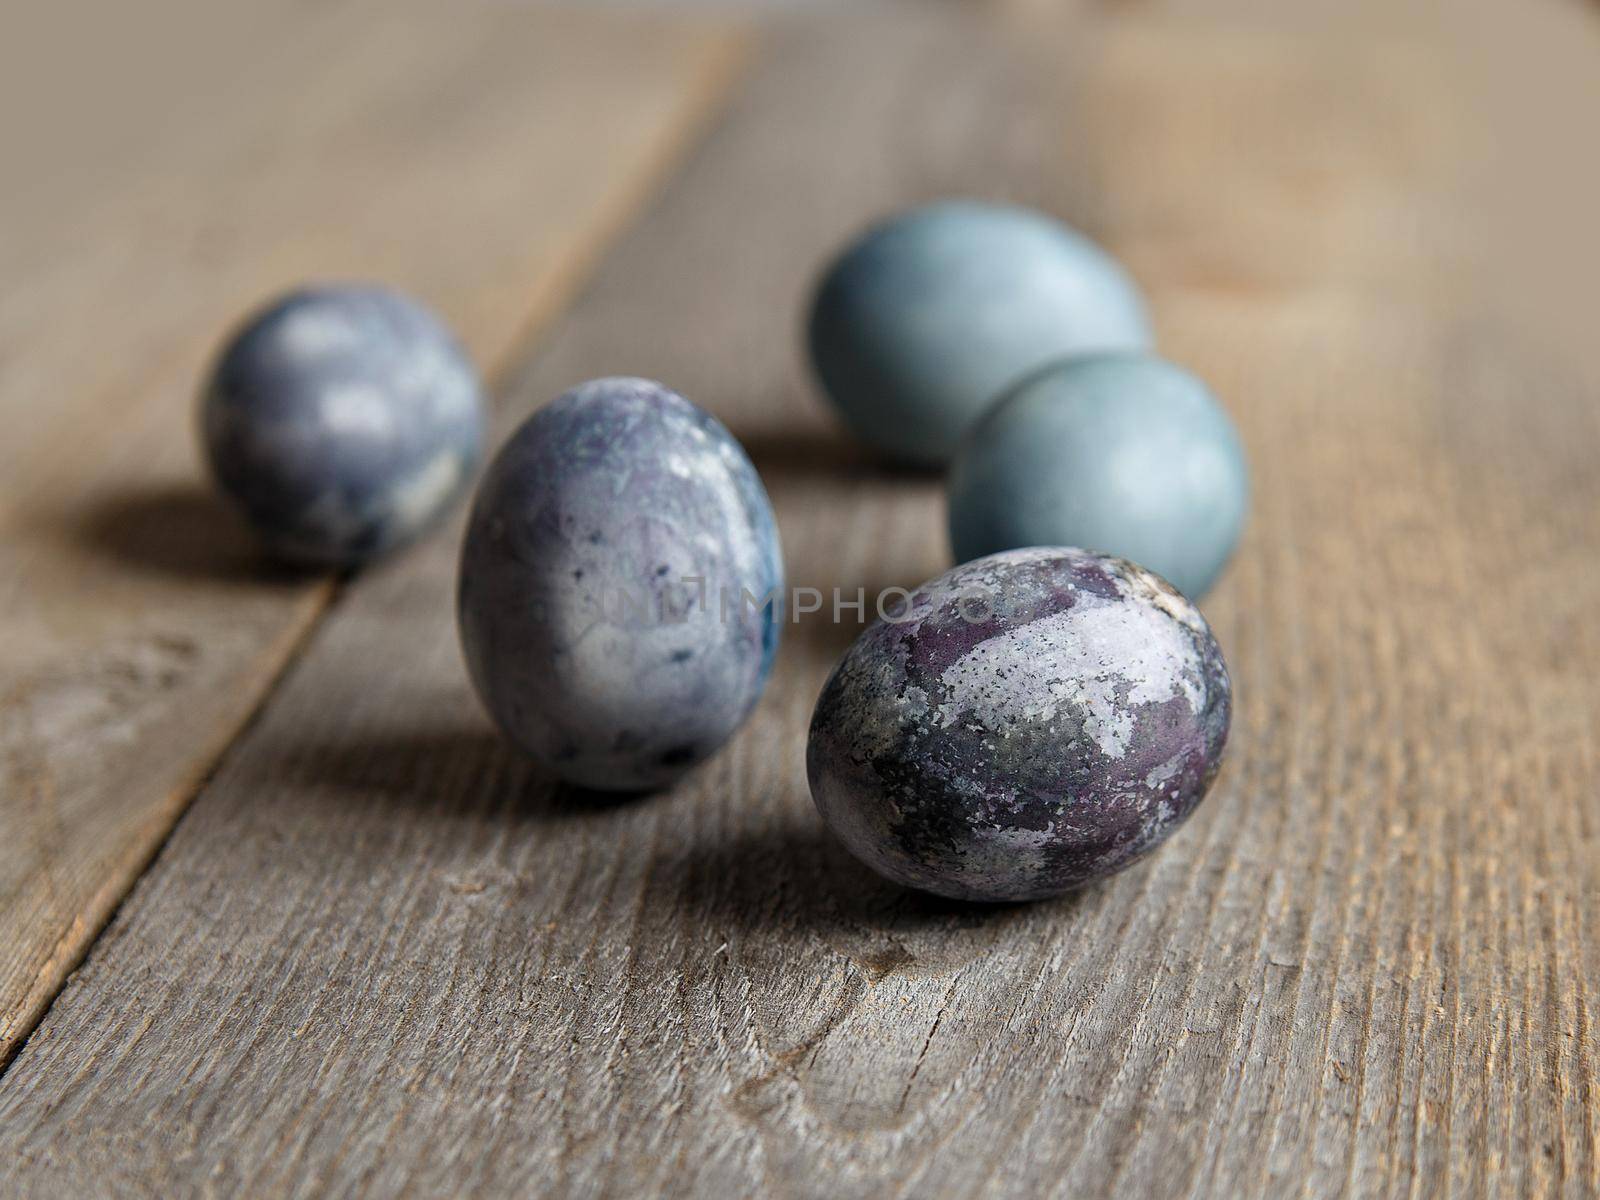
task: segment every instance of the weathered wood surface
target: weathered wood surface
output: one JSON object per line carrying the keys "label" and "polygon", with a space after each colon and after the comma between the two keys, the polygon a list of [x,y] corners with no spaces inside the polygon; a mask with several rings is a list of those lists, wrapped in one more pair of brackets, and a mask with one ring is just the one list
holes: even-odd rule
{"label": "weathered wood surface", "polygon": [[264,571],[249,541],[201,485],[191,423],[197,379],[224,328],[273,291],[307,278],[382,278],[414,290],[450,318],[486,370],[496,370],[527,329],[554,311],[727,83],[740,44],[727,25],[664,23],[473,4],[446,9],[383,5],[225,7],[164,0],[127,16],[106,13],[105,41],[74,37],[49,10],[8,15],[10,66],[81,80],[49,122],[61,144],[8,138],[7,215],[0,242],[0,656],[0,1064],[26,1034],[327,601],[329,580]]}
{"label": "weathered wood surface", "polygon": [[[1071,213],[1127,256],[1153,296],[1165,348],[1212,380],[1237,414],[1256,467],[1257,503],[1246,546],[1206,608],[1234,665],[1238,702],[1232,755],[1212,800],[1158,856],[1113,881],[1057,903],[988,910],[927,901],[875,882],[820,832],[802,778],[804,724],[823,673],[855,630],[813,616],[792,627],[769,695],[729,749],[675,794],[616,804],[552,789],[492,735],[467,691],[452,632],[453,537],[363,577],[344,594],[0,1083],[0,1183],[11,1193],[137,1192],[878,1195],[1591,1195],[1600,1185],[1600,1057],[1593,1028],[1600,766],[1595,739],[1599,512],[1593,351],[1508,308],[1471,199],[1483,184],[1475,53],[1537,6],[1475,4],[1471,46],[1431,24],[1287,24],[1276,14],[1195,20],[1189,5],[1108,4],[1094,21],[1061,30],[1024,12],[1000,31],[954,14],[790,28],[774,38],[732,114],[507,390],[502,429],[576,378],[605,372],[656,374],[717,410],[746,438],[771,485],[797,585],[869,589],[921,580],[944,565],[938,481],[880,473],[833,433],[797,361],[797,308],[821,254],[872,212],[952,190],[1007,195]],[[1595,29],[1549,10],[1543,35],[1580,45]]]}

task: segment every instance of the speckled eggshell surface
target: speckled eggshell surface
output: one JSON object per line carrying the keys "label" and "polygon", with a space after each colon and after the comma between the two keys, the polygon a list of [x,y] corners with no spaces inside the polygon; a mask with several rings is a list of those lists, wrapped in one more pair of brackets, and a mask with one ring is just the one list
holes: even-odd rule
{"label": "speckled eggshell surface", "polygon": [[1038,367],[1065,356],[1107,349],[1143,349],[1152,341],[1143,301],[1125,270],[1092,241],[1050,217],[1028,209],[973,201],[944,201],[908,211],[868,230],[845,249],[825,273],[812,302],[808,332],[812,361],[824,389],[857,435],[894,459],[932,467],[948,462],[964,433],[1001,394]]}
{"label": "speckled eggshell surface", "polygon": [[1244,450],[1230,418],[1203,383],[1192,374],[1151,355],[1111,354],[1076,358],[1041,371],[1024,382],[981,420],[953,462],[947,490],[951,546],[958,562],[1009,549],[1037,545],[1080,545],[1131,559],[1155,571],[1191,598],[1202,598],[1221,573],[1241,536],[1249,506],[1249,477]]}
{"label": "speckled eggshell surface", "polygon": [[213,476],[275,555],[313,565],[354,566],[416,537],[458,496],[480,460],[484,424],[481,385],[469,358],[448,329],[422,305],[380,286],[351,284],[306,288],[287,294],[250,318],[229,340],[213,369],[202,398],[202,438]]}
{"label": "speckled eggshell surface", "polygon": [[1121,870],[1165,840],[1203,799],[1219,767],[1230,721],[1230,679],[1220,651],[1199,611],[1158,577],[1123,560],[1066,548],[1009,551],[957,567],[920,588],[901,616],[871,626],[848,651],[823,688],[811,723],[807,763],[814,802],[828,825],[860,860],[900,884],[959,899],[1009,902],[1057,895]]}
{"label": "speckled eggshell surface", "polygon": [[458,612],[464,652],[476,690],[505,733],[564,780],[599,790],[642,790],[666,785],[716,750],[748,716],[770,672],[782,619],[783,570],[775,519],[764,487],[741,446],[717,420],[671,390],[646,379],[595,380],[567,392],[524,422],[496,457],[478,490],[461,560]]}

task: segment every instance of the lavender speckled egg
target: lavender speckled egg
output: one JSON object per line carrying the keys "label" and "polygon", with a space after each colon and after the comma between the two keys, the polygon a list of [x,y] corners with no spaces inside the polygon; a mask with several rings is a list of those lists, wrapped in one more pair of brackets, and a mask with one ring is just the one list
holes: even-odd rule
{"label": "lavender speckled egg", "polygon": [[966,431],[1007,388],[1048,362],[1076,354],[1148,347],[1151,336],[1142,299],[1125,270],[1089,239],[1042,213],[1006,205],[968,201],[945,201],[907,211],[865,232],[828,268],[812,303],[808,332],[812,360],[824,389],[858,436],[893,458],[921,466],[947,463]]}
{"label": "lavender speckled egg", "polygon": [[410,299],[376,285],[333,285],[294,290],[254,315],[232,336],[214,367],[202,398],[202,433],[213,476],[277,556],[309,564],[348,567],[371,559],[416,536],[447,508],[474,471],[481,455],[483,408],[480,382],[464,350],[435,315]]}
{"label": "lavender speckled egg", "polygon": [[748,716],[770,672],[782,619],[783,566],[773,512],[759,477],[740,445],[716,419],[660,384],[638,378],[593,380],[566,393],[525,421],[495,458],[478,491],[461,558],[458,613],[465,656],[476,690],[505,734],[563,779],[598,790],[641,790],[664,786],[715,751]]}
{"label": "lavender speckled egg", "polygon": [[1057,895],[1123,869],[1166,839],[1205,796],[1219,767],[1230,721],[1230,680],[1221,652],[1200,612],[1164,581],[1126,560],[1065,548],[1032,548],[1005,552],[964,564],[920,587],[902,613],[869,628],[848,651],[823,688],[811,725],[807,761],[812,796],[824,820],[858,858],[891,880],[951,898],[1014,902]]}

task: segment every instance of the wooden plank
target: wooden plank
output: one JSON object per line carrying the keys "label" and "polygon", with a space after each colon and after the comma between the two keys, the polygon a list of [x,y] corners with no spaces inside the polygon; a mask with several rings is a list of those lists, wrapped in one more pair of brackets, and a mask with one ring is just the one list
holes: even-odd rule
{"label": "wooden plank", "polygon": [[1009,32],[947,12],[785,28],[735,110],[512,386],[501,430],[577,377],[619,370],[659,375],[727,417],[757,456],[777,504],[795,584],[872,590],[922,579],[944,564],[938,481],[880,473],[833,431],[793,353],[798,304],[821,255],[869,213],[951,190],[1007,195],[1073,213],[1125,254],[1151,292],[1167,349],[1214,381],[1237,415],[1256,466],[1256,513],[1240,558],[1207,606],[1234,668],[1239,697],[1231,758],[1212,800],[1158,856],[1113,881],[1057,903],[983,910],[922,899],[877,882],[822,834],[801,769],[806,716],[822,676],[855,630],[815,616],[791,627],[770,692],[729,750],[673,794],[612,805],[553,789],[491,734],[467,691],[452,631],[453,539],[442,538],[352,586],[0,1083],[1,1178],[12,1190],[770,1195],[1591,1194],[1600,1186],[1600,1062],[1593,1031],[1600,826],[1594,612],[1600,593],[1595,351],[1553,333],[1537,298],[1509,312],[1498,257],[1482,252],[1479,68],[1525,24],[1577,46],[1597,31],[1554,6],[1462,3],[1463,32],[1332,15],[1319,23],[1188,4],[1108,6],[1070,28],[1022,14]]}
{"label": "wooden plank", "polygon": [[[246,536],[200,485],[191,411],[198,378],[223,329],[264,296],[304,278],[382,278],[415,291],[450,318],[485,369],[495,370],[523,334],[555,311],[728,84],[743,43],[728,24],[643,21],[498,6],[254,6],[229,18],[188,0],[162,0],[112,39],[140,61],[137,79],[110,74],[96,92],[98,39],[84,49],[84,84],[62,103],[104,111],[117,137],[96,139],[88,118],[42,122],[66,143],[11,141],[16,204],[0,238],[0,423],[0,829],[0,1063],[25,1035],[332,595],[330,580],[265,569]],[[64,71],[77,39],[31,25],[22,13],[7,57],[33,58],[34,74]]]}

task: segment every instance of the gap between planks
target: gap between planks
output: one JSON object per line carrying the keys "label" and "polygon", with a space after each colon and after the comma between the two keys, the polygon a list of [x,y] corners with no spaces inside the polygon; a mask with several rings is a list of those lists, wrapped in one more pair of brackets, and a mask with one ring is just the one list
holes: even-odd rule
{"label": "gap between planks", "polygon": [[[482,106],[457,115],[463,148],[421,136],[419,155],[406,155],[405,108],[432,87],[451,101],[451,59],[478,56],[502,73],[486,82],[510,113],[561,112],[565,88],[598,133],[586,148],[549,155],[564,178],[540,181],[537,162],[509,173],[516,188],[475,213],[494,263],[478,279],[460,278],[448,219],[414,231],[427,236],[340,234],[344,214],[299,210],[239,216],[221,251],[206,250],[195,265],[221,280],[193,287],[201,299],[147,322],[119,357],[158,356],[161,384],[122,421],[150,451],[137,461],[70,434],[73,404],[91,426],[109,398],[22,304],[0,316],[0,341],[15,363],[53,371],[70,391],[67,418],[37,403],[37,389],[15,384],[0,395],[0,407],[21,431],[13,483],[0,497],[0,519],[16,538],[8,565],[30,590],[0,597],[0,649],[8,660],[7,727],[0,737],[0,811],[11,833],[0,869],[6,929],[0,965],[0,1069],[7,1064],[224,753],[258,711],[337,593],[333,579],[286,576],[234,549],[242,533],[198,506],[186,400],[168,391],[191,392],[214,323],[307,271],[384,278],[410,286],[452,319],[497,389],[517,350],[571,299],[603,253],[721,106],[748,62],[754,33],[730,20],[643,21],[569,13],[496,14],[492,7],[463,6],[452,23],[497,22],[509,45],[487,54],[472,35],[441,35],[440,18],[404,5],[380,15],[359,4],[313,20],[290,19],[257,52],[275,68],[258,95],[223,103],[222,127],[182,128],[150,157],[181,180],[182,191],[154,170],[112,203],[41,206],[34,243],[14,237],[2,248],[43,315],[63,305],[67,329],[79,334],[98,319],[84,281],[106,273],[114,299],[122,270],[158,271],[163,238],[142,250],[139,226],[149,212],[187,200],[202,225],[210,182],[230,204],[259,184],[287,193],[324,186],[317,155],[343,130],[330,117],[331,139],[306,111],[282,111],[273,90],[292,85],[359,115],[370,93],[383,95],[364,134],[392,153],[375,176],[344,183],[345,202],[359,208],[379,188],[403,189],[472,161],[492,171],[492,157],[546,154],[553,142]],[[149,517],[166,554],[221,554],[229,577],[186,593],[144,562],[111,563],[60,533],[105,496],[156,497]],[[275,120],[288,123],[310,162],[300,173],[233,153],[230,135],[261,141]],[[528,38],[571,44],[588,63],[540,68],[548,82],[524,86],[505,70]],[[337,68],[355,79],[347,94],[328,81],[323,40],[342,56],[352,37],[396,57],[348,55]],[[57,733],[40,716],[66,704],[88,705],[87,715]],[[395,82],[416,52],[439,53],[445,67]],[[48,839],[22,837],[50,812],[58,813]],[[180,2],[161,9],[174,22],[184,11]],[[126,743],[156,748],[128,759]]]}

